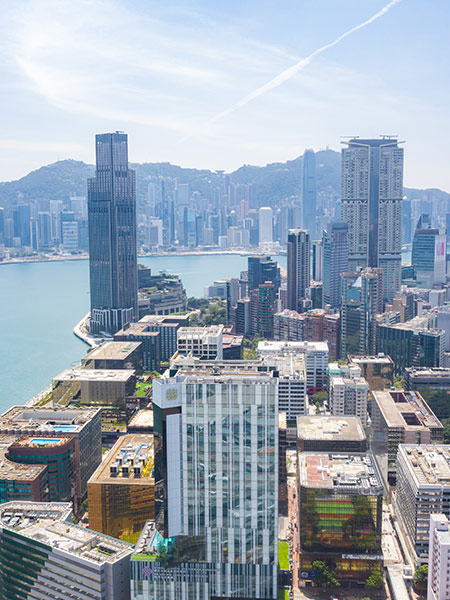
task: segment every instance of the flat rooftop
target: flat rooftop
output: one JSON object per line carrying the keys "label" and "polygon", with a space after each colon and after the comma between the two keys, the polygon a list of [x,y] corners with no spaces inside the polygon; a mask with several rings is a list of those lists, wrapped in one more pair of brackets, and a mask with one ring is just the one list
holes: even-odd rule
{"label": "flat rooftop", "polygon": [[348,454],[307,452],[298,454],[298,459],[300,479],[300,485],[304,487],[335,490],[336,492],[351,493],[362,495],[378,495],[383,493],[383,486],[372,455],[368,453],[356,453]]}
{"label": "flat rooftop", "polygon": [[95,359],[96,360],[125,360],[131,356],[141,345],[141,342],[127,342],[115,341],[105,343],[95,348],[83,357],[83,361]]}
{"label": "flat rooftop", "polygon": [[181,377],[185,380],[195,379],[200,382],[202,377],[205,381],[228,381],[231,379],[238,379],[242,380],[247,379],[258,380],[258,383],[265,381],[276,384],[277,380],[273,378],[273,367],[266,364],[261,360],[248,361],[244,360],[237,360],[233,361],[223,360],[201,360],[200,358],[179,356],[171,362],[170,369],[166,370],[162,377],[154,380],[153,385],[166,384],[169,382],[171,377]]}
{"label": "flat rooftop", "polygon": [[412,367],[404,369],[409,378],[413,380],[416,378],[419,379],[430,379],[428,378],[439,380],[450,379],[450,369],[442,367],[431,367],[417,368]]}
{"label": "flat rooftop", "polygon": [[209,338],[216,338],[222,335],[224,327],[223,325],[210,325],[212,326],[198,327],[180,327],[177,331],[177,339],[180,340],[186,339],[201,338],[205,340]]}
{"label": "flat rooftop", "polygon": [[7,457],[9,446],[21,440],[13,435],[0,435],[0,480],[13,481],[13,480],[31,482],[40,477],[47,467],[42,464],[24,464],[11,461]]}
{"label": "flat rooftop", "polygon": [[381,354],[377,355],[356,356],[354,355],[349,356],[349,362],[357,364],[386,364],[393,365],[392,359],[387,355]]}
{"label": "flat rooftop", "polygon": [[362,441],[366,439],[365,433],[359,418],[350,416],[310,415],[306,416],[301,416],[297,417],[297,438],[305,440],[322,440],[326,441],[339,440],[351,440]]}
{"label": "flat rooftop", "polygon": [[153,427],[154,421],[153,410],[149,409],[141,409],[134,414],[130,420],[128,424],[129,427],[140,427],[144,428]]}
{"label": "flat rooftop", "polygon": [[267,354],[268,353],[287,353],[294,352],[304,353],[308,351],[308,350],[318,352],[328,353],[328,346],[327,342],[302,341],[298,342],[290,341],[262,341],[258,343],[257,350],[258,354],[263,353]]}
{"label": "flat rooftop", "polygon": [[56,382],[75,381],[84,381],[88,382],[92,381],[113,382],[127,382],[135,375],[135,371],[130,369],[84,369],[80,367],[65,370],[52,380]]}
{"label": "flat rooftop", "polygon": [[443,426],[431,410],[428,405],[419,393],[414,391],[399,391],[384,390],[372,392],[374,402],[376,402],[383,415],[388,427],[409,429],[426,428],[442,428]]}
{"label": "flat rooftop", "polygon": [[54,548],[80,557],[98,566],[108,563],[112,564],[132,553],[132,545],[71,523],[69,519],[71,514],[70,504],[62,503],[61,509],[56,508],[56,503],[20,503],[12,502],[0,505],[0,518],[1,526],[30,539],[46,544]]}
{"label": "flat rooftop", "polygon": [[435,485],[450,486],[450,446],[446,445],[417,445],[399,444],[399,451],[406,461],[409,470],[418,485]]}
{"label": "flat rooftop", "polygon": [[115,336],[124,336],[128,335],[156,337],[159,335],[159,332],[149,330],[150,326],[173,327],[175,324],[159,323],[149,323],[141,321],[135,323],[131,323],[126,326],[126,328],[122,329],[115,333]]}
{"label": "flat rooftop", "polygon": [[79,433],[95,416],[100,414],[101,410],[96,408],[78,409],[65,409],[63,408],[55,410],[44,408],[20,406],[14,406],[4,413],[0,418],[0,433],[23,433],[27,432],[40,433],[55,433],[58,435]]}
{"label": "flat rooftop", "polygon": [[144,434],[128,434],[121,436],[111,449],[89,480],[88,484],[95,484],[102,483],[124,485],[133,485],[154,484],[153,474],[154,458],[153,435],[148,433]]}

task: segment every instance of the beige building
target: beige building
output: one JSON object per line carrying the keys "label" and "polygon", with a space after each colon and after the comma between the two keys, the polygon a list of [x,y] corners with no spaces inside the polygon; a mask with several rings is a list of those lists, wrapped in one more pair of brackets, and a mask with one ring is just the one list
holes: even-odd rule
{"label": "beige building", "polygon": [[82,359],[82,366],[86,368],[95,369],[140,369],[142,366],[142,343],[133,341],[116,341],[112,342],[108,342],[96,347],[87,353]]}
{"label": "beige building", "polygon": [[128,396],[133,396],[135,392],[135,371],[128,369],[85,369],[81,367],[67,369],[53,379],[52,399],[54,405],[67,406],[73,399],[84,405],[105,406],[113,406],[125,401]]}

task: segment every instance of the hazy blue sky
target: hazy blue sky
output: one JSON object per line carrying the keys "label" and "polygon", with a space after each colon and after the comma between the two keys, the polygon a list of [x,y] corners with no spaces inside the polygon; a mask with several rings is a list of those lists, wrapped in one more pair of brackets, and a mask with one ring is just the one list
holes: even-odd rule
{"label": "hazy blue sky", "polygon": [[450,0],[394,0],[381,16],[277,79],[278,87],[266,83],[382,10],[389,0],[192,0],[188,2],[140,0],[3,0],[0,4],[0,180],[14,179],[43,164],[67,157],[94,162],[94,133],[124,129],[129,135],[130,161],[168,161],[184,166],[232,170],[244,163],[261,164],[295,158],[307,147],[339,149],[342,135],[398,134],[405,141],[405,185],[421,187],[439,187],[450,191],[449,114],[450,76]]}

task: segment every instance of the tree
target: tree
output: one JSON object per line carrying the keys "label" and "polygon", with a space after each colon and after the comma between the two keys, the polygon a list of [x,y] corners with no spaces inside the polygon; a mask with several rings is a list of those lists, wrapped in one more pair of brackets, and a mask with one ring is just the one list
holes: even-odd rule
{"label": "tree", "polygon": [[378,589],[382,588],[384,583],[384,579],[382,573],[378,570],[374,570],[366,581],[366,584],[369,589]]}
{"label": "tree", "polygon": [[317,585],[324,585],[327,587],[340,587],[340,584],[337,579],[335,571],[323,561],[313,561],[312,566],[313,571],[315,572],[314,579]]}
{"label": "tree", "polygon": [[443,440],[444,444],[450,444],[450,419],[446,419],[442,421],[443,427],[444,425],[443,434]]}
{"label": "tree", "polygon": [[316,393],[312,395],[310,399],[312,403],[317,404],[318,402],[321,406],[322,405],[327,401],[328,397],[328,396],[327,392],[323,391]]}
{"label": "tree", "polygon": [[428,569],[428,565],[424,564],[426,565],[422,565],[417,568],[414,574],[414,581],[417,587],[423,589],[427,588]]}

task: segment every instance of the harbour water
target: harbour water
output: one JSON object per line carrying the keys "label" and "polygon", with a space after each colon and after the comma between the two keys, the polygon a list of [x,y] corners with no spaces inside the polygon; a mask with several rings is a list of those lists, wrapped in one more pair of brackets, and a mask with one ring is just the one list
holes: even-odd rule
{"label": "harbour water", "polygon": [[[52,378],[66,368],[76,364],[87,350],[87,346],[73,335],[73,327],[89,309],[89,281],[88,260],[0,265],[0,413],[13,405],[24,403],[51,383]],[[209,285],[213,280],[239,276],[240,271],[247,269],[247,257],[238,255],[195,255],[139,258],[139,262],[150,266],[154,272],[164,271],[180,275],[189,296],[202,296],[204,286]],[[286,266],[286,257],[279,257],[281,265]]]}

